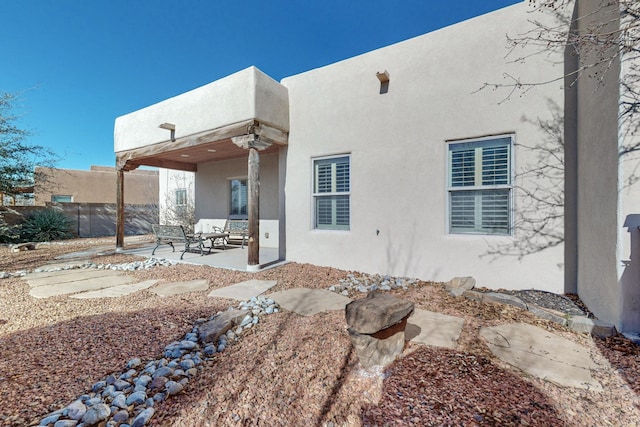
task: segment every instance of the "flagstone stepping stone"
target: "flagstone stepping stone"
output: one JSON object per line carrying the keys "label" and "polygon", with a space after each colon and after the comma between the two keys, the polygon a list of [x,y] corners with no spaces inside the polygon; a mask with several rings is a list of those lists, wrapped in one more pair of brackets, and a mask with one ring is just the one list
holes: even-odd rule
{"label": "flagstone stepping stone", "polygon": [[30,291],[30,295],[36,298],[46,298],[59,295],[65,295],[107,288],[114,286],[128,284],[136,280],[132,277],[121,274],[112,274],[97,276],[85,277],[82,271],[78,271],[76,276],[70,276],[66,278],[67,280],[55,283],[49,282],[51,284],[35,286]]}
{"label": "flagstone stepping stone", "polygon": [[267,295],[267,298],[273,299],[281,308],[306,316],[311,316],[324,311],[344,310],[346,305],[353,300],[342,295],[327,290],[319,289],[296,288],[277,292]]}
{"label": "flagstone stepping stone", "polygon": [[415,309],[413,315],[409,317],[405,331],[405,339],[416,343],[446,348],[455,349],[464,324],[464,319],[420,309]]}
{"label": "flagstone stepping stone", "polygon": [[122,276],[124,272],[109,270],[68,270],[44,272],[31,273],[23,277],[31,287],[35,287],[80,281],[97,278],[106,277]]}
{"label": "flagstone stepping stone", "polygon": [[273,280],[263,280],[253,279],[214,290],[207,296],[212,297],[219,297],[233,299],[240,301],[245,301],[257,296],[267,291],[277,284],[277,281]]}
{"label": "flagstone stepping stone", "polygon": [[588,349],[567,339],[535,326],[522,323],[515,323],[481,328],[480,337],[485,340],[488,346],[495,356],[508,363],[533,376],[564,386],[600,391],[603,387],[591,376],[591,370],[599,368],[591,358]]}
{"label": "flagstone stepping stone", "polygon": [[103,298],[112,298],[127,295],[140,290],[147,289],[156,284],[159,280],[148,280],[142,282],[115,286],[94,291],[80,293],[71,296],[71,298],[80,299]]}
{"label": "flagstone stepping stone", "polygon": [[150,289],[150,291],[160,296],[168,296],[192,292],[203,291],[208,290],[209,286],[209,280],[204,279],[189,281],[168,283],[160,284],[155,287]]}

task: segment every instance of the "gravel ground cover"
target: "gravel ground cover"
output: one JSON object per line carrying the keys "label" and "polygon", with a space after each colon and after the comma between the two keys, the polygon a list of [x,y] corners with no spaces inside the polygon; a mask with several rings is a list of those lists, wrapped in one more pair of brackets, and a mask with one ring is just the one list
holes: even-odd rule
{"label": "gravel ground cover", "polygon": [[[457,351],[408,344],[404,356],[381,374],[361,370],[351,349],[342,311],[304,317],[284,312],[272,314],[233,345],[202,366],[198,374],[181,393],[157,405],[149,426],[281,425],[354,426],[365,425],[640,425],[640,349],[621,336],[601,340],[578,334],[513,307],[480,303],[447,295],[440,284],[421,282],[414,286],[389,292],[414,302],[416,307],[465,318],[465,323]],[[18,278],[0,279],[0,426],[36,425],[43,415],[65,406],[90,389],[91,385],[123,367],[131,358],[156,359],[165,345],[183,336],[198,318],[209,316],[233,304],[228,299],[208,298],[206,291],[161,298],[145,290],[123,297],[81,301],[66,297],[36,299],[29,296],[27,284]],[[596,363],[604,367],[593,374],[605,389],[601,392],[565,388],[526,375],[494,358],[477,334],[481,327],[516,321],[534,324],[588,347]],[[296,287],[327,289],[354,272],[297,264],[290,264],[255,274],[196,266],[179,265],[129,273],[140,280],[155,279],[174,281],[210,279],[210,290],[252,278],[279,281],[273,292]],[[59,245],[39,245],[37,250],[10,254],[7,247],[0,248],[0,271],[12,272],[33,269],[61,254],[93,247],[97,242],[79,239]],[[114,255],[93,259],[99,263],[121,263],[137,259],[130,256]],[[356,291],[351,292],[352,299],[364,296]],[[111,239],[97,239],[100,244],[112,243]]]}

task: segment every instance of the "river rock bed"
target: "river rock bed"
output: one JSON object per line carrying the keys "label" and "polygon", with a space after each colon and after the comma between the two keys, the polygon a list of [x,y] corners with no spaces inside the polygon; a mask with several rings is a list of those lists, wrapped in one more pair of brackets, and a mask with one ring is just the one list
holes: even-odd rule
{"label": "river rock bed", "polygon": [[221,312],[210,317],[197,319],[191,331],[185,334],[182,340],[172,342],[165,347],[161,358],[144,363],[138,358],[131,359],[122,371],[116,372],[93,384],[91,390],[63,408],[43,416],[38,425],[44,427],[87,427],[101,424],[107,427],[140,427],[148,424],[155,412],[154,405],[182,392],[190,381],[196,376],[203,362],[214,360],[216,352],[222,352],[230,345],[239,339],[244,331],[258,324],[261,316],[280,312],[276,302],[261,295],[239,303],[237,308],[249,311],[238,326],[230,329],[214,343],[204,343],[199,340],[199,326],[216,318]]}
{"label": "river rock bed", "polygon": [[119,264],[98,264],[89,262],[75,265],[71,264],[59,267],[43,267],[30,270],[22,270],[14,272],[0,272],[0,279],[12,278],[13,277],[23,277],[32,272],[35,273],[54,272],[78,269],[116,270],[121,271],[135,271],[146,270],[161,266],[172,266],[177,264],[177,262],[161,258],[155,258],[153,257],[148,259]]}
{"label": "river rock bed", "polygon": [[389,291],[393,289],[402,289],[406,290],[413,286],[417,286],[419,282],[417,279],[402,277],[397,278],[387,275],[373,275],[363,274],[359,276],[351,273],[344,279],[339,279],[339,283],[328,287],[329,291],[339,293],[345,296],[349,296],[353,292],[357,292],[365,294],[371,291],[379,290],[384,291]]}

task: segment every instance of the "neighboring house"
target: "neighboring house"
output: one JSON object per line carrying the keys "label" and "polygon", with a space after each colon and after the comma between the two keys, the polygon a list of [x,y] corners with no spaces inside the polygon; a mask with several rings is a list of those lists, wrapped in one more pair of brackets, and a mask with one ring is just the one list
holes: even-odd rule
{"label": "neighboring house", "polygon": [[[89,170],[78,170],[36,167],[42,173],[37,175],[46,176],[47,182],[37,184],[35,194],[35,205],[42,206],[49,202],[58,203],[116,203],[116,197],[115,185],[116,181],[116,171],[115,167],[91,166]],[[125,197],[125,203],[144,205],[152,204],[157,205],[159,188],[158,181],[158,170],[137,170],[127,175],[126,182],[128,191]]]}
{"label": "neighboring house", "polygon": [[192,217],[195,205],[194,192],[194,173],[177,170],[165,169],[159,169],[159,220],[161,224],[167,224],[178,223],[186,225],[185,221],[195,221]]}
{"label": "neighboring house", "polygon": [[[345,269],[441,281],[469,275],[488,288],[529,289],[578,293],[595,315],[625,331],[640,331],[640,202],[637,193],[623,184],[638,165],[637,160],[619,158],[618,85],[617,63],[600,89],[588,77],[566,86],[563,77],[576,60],[569,54],[532,55],[534,47],[518,53],[528,60],[512,62],[505,58],[508,50],[505,34],[521,34],[530,28],[527,1],[440,30],[276,82],[254,67],[116,119],[114,142],[120,187],[125,177],[142,164],[194,172],[195,220],[225,221],[236,209],[243,210],[246,191],[250,233],[248,269],[259,269],[256,253],[260,246],[278,246],[281,259]],[[560,148],[559,176],[529,173],[547,161],[543,147],[549,136],[540,124],[559,120],[566,146]],[[506,74],[531,82],[555,81],[506,100],[509,90],[478,90],[484,83],[501,82]],[[530,225],[544,224],[543,232],[531,234]]]}

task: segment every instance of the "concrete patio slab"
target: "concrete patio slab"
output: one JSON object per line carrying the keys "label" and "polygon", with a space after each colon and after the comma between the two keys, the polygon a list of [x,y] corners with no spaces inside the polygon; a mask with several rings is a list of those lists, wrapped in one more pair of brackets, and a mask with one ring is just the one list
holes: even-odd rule
{"label": "concrete patio slab", "polygon": [[71,295],[71,298],[80,299],[105,298],[112,298],[127,295],[140,290],[147,289],[156,284],[159,280],[148,280],[142,282],[120,285],[89,292],[85,292],[73,295]]}
{"label": "concrete patio slab", "polygon": [[532,325],[520,323],[481,328],[480,335],[485,341],[495,356],[531,375],[564,386],[600,391],[603,387],[591,376],[591,370],[599,367],[591,359],[588,349],[569,340]]}
{"label": "concrete patio slab", "polygon": [[95,290],[131,283],[136,279],[132,277],[124,275],[104,275],[106,276],[94,277],[51,284],[34,287],[30,290],[30,295],[36,298],[46,298],[54,296],[71,294]]}
{"label": "concrete patio slab", "polygon": [[155,287],[150,289],[150,291],[160,296],[168,296],[192,292],[203,291],[208,290],[209,284],[209,280],[205,279],[197,280],[182,282],[177,282],[160,284]]}
{"label": "concrete patio slab", "polygon": [[326,290],[316,289],[297,288],[268,294],[267,297],[277,302],[281,308],[306,316],[311,316],[324,311],[344,310],[346,305],[353,300],[342,295]]}
{"label": "concrete patio slab", "polygon": [[270,289],[278,283],[274,280],[271,281],[265,280],[252,279],[247,281],[241,282],[236,284],[213,290],[208,296],[211,297],[219,297],[233,299],[240,301],[246,301],[263,293]]}
{"label": "concrete patio slab", "polygon": [[453,349],[457,348],[457,342],[464,324],[464,319],[420,309],[415,309],[414,313],[409,317],[405,331],[405,339],[417,343]]}

